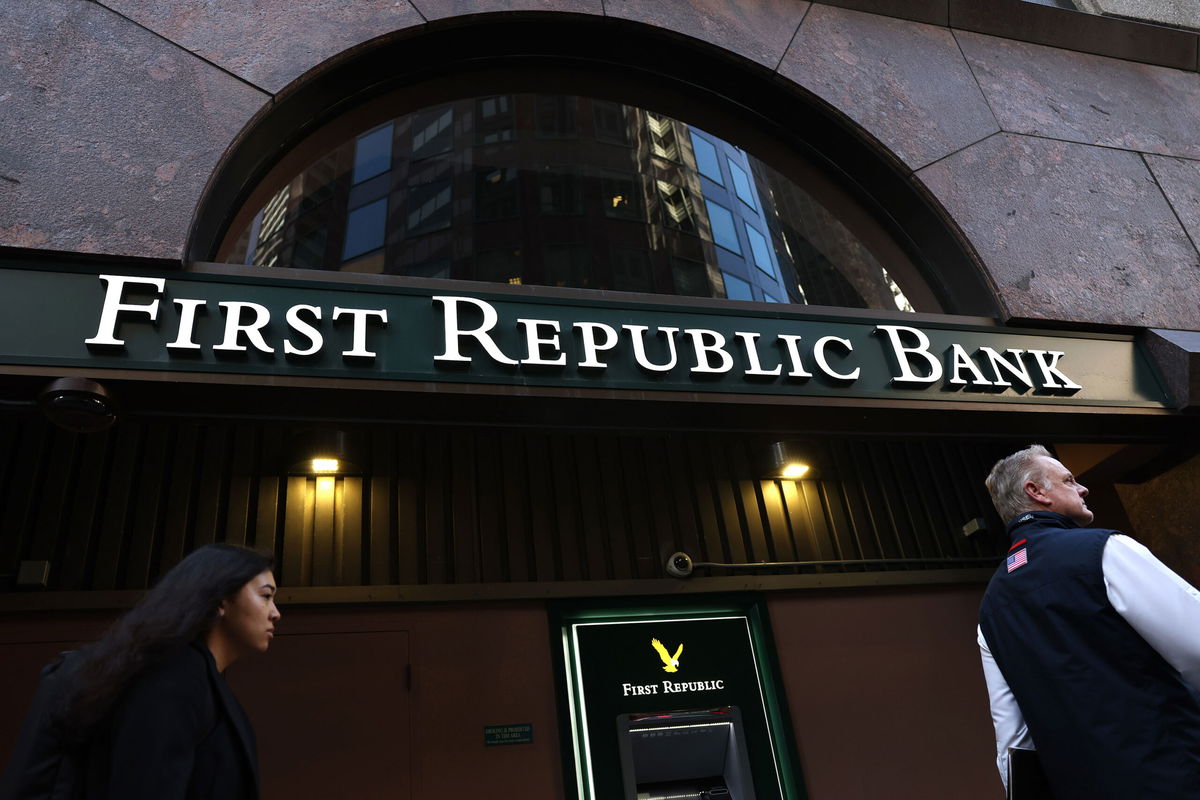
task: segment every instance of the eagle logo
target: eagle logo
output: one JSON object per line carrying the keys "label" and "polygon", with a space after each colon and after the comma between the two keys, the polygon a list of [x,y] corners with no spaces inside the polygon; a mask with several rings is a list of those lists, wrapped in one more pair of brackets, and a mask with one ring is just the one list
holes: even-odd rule
{"label": "eagle logo", "polygon": [[663,662],[663,668],[665,672],[673,673],[678,671],[679,662],[679,658],[683,650],[683,644],[680,643],[674,654],[670,655],[667,649],[657,638],[652,638],[651,644]]}

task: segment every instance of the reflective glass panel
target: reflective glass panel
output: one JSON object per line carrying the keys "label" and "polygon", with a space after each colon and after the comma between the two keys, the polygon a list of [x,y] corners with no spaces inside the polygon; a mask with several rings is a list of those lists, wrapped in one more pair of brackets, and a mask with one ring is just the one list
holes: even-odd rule
{"label": "reflective glass panel", "polygon": [[713,241],[732,252],[740,254],[741,250],[733,215],[728,209],[710,200],[707,204],[707,209],[712,229]]}
{"label": "reflective glass panel", "polygon": [[739,199],[753,209],[757,210],[758,206],[754,198],[754,192],[751,186],[750,180],[745,171],[736,164],[729,160],[730,172],[736,193]]}
{"label": "reflective glass panel", "polygon": [[351,258],[382,247],[384,242],[387,207],[387,200],[384,198],[351,211],[348,216],[343,252],[343,258]]}
{"label": "reflective glass panel", "polygon": [[718,184],[723,186],[724,182],[721,174],[720,163],[715,146],[706,139],[697,135],[693,132],[691,138],[696,159],[698,172]]}
{"label": "reflective glass panel", "polygon": [[[287,160],[307,167],[271,178],[252,192],[256,200],[234,214],[239,223],[227,230],[217,260],[261,266],[354,271],[410,276],[868,308],[912,310],[904,283],[918,281],[908,261],[901,278],[887,271],[873,253],[901,251],[882,231],[845,191],[831,197],[828,182],[802,185],[730,140],[654,110],[588,96],[538,93],[490,93],[397,113],[383,98],[331,121]],[[913,284],[924,297],[932,296],[924,284]]]}
{"label": "reflective glass panel", "polygon": [[733,300],[744,300],[748,301],[753,300],[753,295],[751,286],[748,282],[733,276],[728,273],[724,273],[723,276],[726,292],[726,298]]}
{"label": "reflective glass panel", "polygon": [[772,277],[776,277],[768,245],[764,236],[747,222],[745,228],[755,266]]}
{"label": "reflective glass panel", "polygon": [[357,184],[389,170],[391,157],[392,125],[389,124],[358,138],[356,145],[355,160],[353,172],[353,183]]}

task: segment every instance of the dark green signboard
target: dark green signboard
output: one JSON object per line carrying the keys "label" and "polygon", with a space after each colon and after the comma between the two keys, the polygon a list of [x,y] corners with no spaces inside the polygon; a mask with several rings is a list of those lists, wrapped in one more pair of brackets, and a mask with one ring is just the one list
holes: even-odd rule
{"label": "dark green signboard", "polygon": [[222,274],[110,272],[10,267],[0,273],[5,289],[0,295],[0,363],[57,365],[86,368],[224,373],[657,391],[1162,408],[1165,402],[1156,375],[1131,338],[1041,333],[904,318],[876,319],[810,314],[795,306],[740,307],[672,305],[614,299],[570,299],[533,294],[433,289]]}

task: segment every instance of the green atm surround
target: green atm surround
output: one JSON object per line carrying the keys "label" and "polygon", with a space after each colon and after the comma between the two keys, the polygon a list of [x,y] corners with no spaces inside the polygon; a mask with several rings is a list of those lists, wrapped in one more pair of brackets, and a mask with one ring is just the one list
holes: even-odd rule
{"label": "green atm surround", "polygon": [[[757,596],[740,594],[681,600],[657,598],[617,599],[565,602],[549,607],[554,652],[566,797],[578,800],[626,800],[629,783],[623,769],[629,769],[629,744],[619,739],[629,728],[629,720],[654,714],[704,714],[716,719],[730,709],[742,728],[735,733],[744,742],[752,776],[754,800],[807,800],[765,606]],[[670,663],[680,644],[685,646],[674,665]],[[651,644],[658,637],[664,653]],[[685,691],[662,691],[683,686]]]}

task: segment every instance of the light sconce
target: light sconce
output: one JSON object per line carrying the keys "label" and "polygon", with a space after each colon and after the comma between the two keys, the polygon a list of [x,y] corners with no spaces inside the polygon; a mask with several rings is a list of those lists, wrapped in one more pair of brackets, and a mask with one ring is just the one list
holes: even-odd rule
{"label": "light sconce", "polygon": [[769,462],[767,479],[800,480],[817,478],[818,474],[811,444],[797,441],[779,441],[771,444],[769,450]]}
{"label": "light sconce", "polygon": [[298,431],[292,437],[289,449],[288,472],[295,475],[326,476],[340,476],[362,474],[362,464],[355,437],[343,430],[327,428],[317,428]]}

